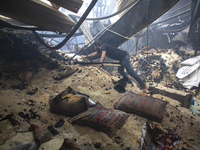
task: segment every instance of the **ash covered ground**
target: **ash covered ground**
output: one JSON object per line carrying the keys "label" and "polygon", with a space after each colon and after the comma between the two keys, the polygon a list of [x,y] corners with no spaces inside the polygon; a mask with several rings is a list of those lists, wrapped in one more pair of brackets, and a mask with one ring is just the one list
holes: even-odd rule
{"label": "ash covered ground", "polygon": [[[113,138],[109,138],[107,134],[96,130],[89,127],[70,124],[68,120],[72,117],[68,117],[50,112],[49,100],[64,90],[69,86],[76,90],[89,95],[94,102],[100,102],[106,108],[114,110],[113,105],[124,95],[114,90],[113,80],[119,80],[120,78],[115,67],[106,67],[100,70],[93,66],[85,66],[69,64],[63,55],[55,51],[47,49],[38,43],[33,34],[27,31],[26,32],[17,30],[1,29],[1,46],[0,65],[1,69],[0,78],[0,132],[0,149],[7,150],[16,146],[20,143],[26,143],[34,141],[33,132],[28,130],[31,124],[36,124],[42,128],[50,131],[54,139],[42,144],[39,148],[40,150],[45,149],[51,150],[59,149],[63,142],[64,138],[69,138],[74,140],[81,145],[90,145],[93,149],[110,150],[131,150],[140,149],[140,140],[142,128],[148,119],[134,114],[130,115],[124,124],[116,133]],[[138,52],[135,56],[131,56],[131,63],[140,76],[147,84],[176,93],[185,93],[186,91],[179,83],[175,76],[180,62],[194,56],[194,51],[179,47],[172,49],[144,49]],[[179,102],[166,96],[156,94],[152,96],[168,102],[162,123],[157,123],[166,128],[177,127],[177,133],[190,145],[195,149],[199,149],[200,145],[200,127],[199,125],[200,121],[199,116],[188,109],[181,107]],[[77,68],[79,69],[69,77],[59,80],[54,80],[53,77],[60,72],[60,73],[67,69],[69,66],[74,69]],[[129,84],[126,85],[126,90],[131,90],[138,94],[143,94],[135,81],[134,88]],[[19,79],[19,75],[29,71],[30,75],[27,82],[23,82]],[[194,99],[200,104],[198,88],[194,90],[189,91],[194,94]],[[12,115],[18,123],[13,125],[7,116]]]}

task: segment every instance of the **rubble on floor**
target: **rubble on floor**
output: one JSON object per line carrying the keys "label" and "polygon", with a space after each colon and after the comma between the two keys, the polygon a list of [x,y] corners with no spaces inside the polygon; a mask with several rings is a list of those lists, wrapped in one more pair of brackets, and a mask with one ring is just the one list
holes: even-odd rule
{"label": "rubble on floor", "polygon": [[[75,124],[71,124],[69,121],[71,117],[56,114],[50,111],[50,105],[48,101],[63,91],[69,86],[75,90],[90,95],[90,99],[96,103],[100,102],[103,107],[114,111],[114,104],[118,102],[123,95],[114,89],[113,79],[119,80],[118,76],[112,76],[117,74],[115,68],[111,68],[112,72],[109,73],[103,69],[99,70],[95,67],[89,66],[73,65],[69,65],[65,58],[54,51],[45,48],[37,43],[32,34],[17,33],[14,34],[10,31],[5,32],[14,43],[10,44],[11,41],[1,34],[0,38],[4,40],[3,50],[1,51],[0,60],[1,74],[0,81],[0,149],[8,150],[15,147],[21,143],[30,143],[34,141],[33,133],[29,129],[30,125],[34,124],[49,132],[53,135],[53,139],[40,145],[39,150],[46,149],[51,150],[59,149],[63,144],[66,138],[75,141],[80,146],[87,146],[92,149],[107,150],[131,150],[140,149],[140,141],[143,125],[146,123],[147,119],[138,115],[129,113],[129,116],[125,122],[116,132],[111,139],[106,133],[94,129],[88,126],[82,126]],[[193,51],[188,52],[177,49],[157,49],[157,54],[154,50],[150,55],[149,51],[139,51],[136,55],[131,57],[131,62],[141,77],[146,81],[148,85],[154,86],[160,89],[176,93],[185,94],[186,92],[179,83],[175,76],[178,69],[179,63],[188,58],[192,57]],[[153,94],[152,97],[167,102],[165,113],[162,122],[157,124],[166,128],[176,127],[176,131],[186,142],[195,149],[200,149],[200,127],[199,129],[200,119],[199,115],[184,107],[181,107],[181,103],[176,100],[160,94]],[[68,66],[74,69],[78,68],[78,70],[69,76],[59,80],[54,80],[53,77],[59,72],[65,71]],[[142,96],[150,96],[150,94],[145,94],[139,89],[135,83],[133,88],[129,83],[124,88]],[[197,104],[196,108],[200,110],[200,96],[198,92],[193,97]],[[27,71],[31,71],[31,76],[22,81],[20,74],[27,75]],[[10,118],[13,118],[15,123],[13,124]]]}

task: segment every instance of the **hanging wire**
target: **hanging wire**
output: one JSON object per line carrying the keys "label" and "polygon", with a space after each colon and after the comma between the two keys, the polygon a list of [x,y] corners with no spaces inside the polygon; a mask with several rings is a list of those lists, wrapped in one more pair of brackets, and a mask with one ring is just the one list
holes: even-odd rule
{"label": "hanging wire", "polygon": [[[146,60],[148,63],[148,24],[147,27],[147,60]],[[148,0],[147,1],[147,14],[146,12],[147,16],[147,25],[149,21],[148,18]],[[145,72],[146,74],[146,71]]]}
{"label": "hanging wire", "polygon": [[[140,0],[139,0],[136,2],[134,1],[129,4],[125,7],[114,13],[110,15],[102,17],[96,18],[87,18],[84,20],[102,20],[110,18],[117,15],[130,7],[134,4],[138,3]],[[73,16],[77,18],[79,18],[81,17],[73,14],[70,15]]]}
{"label": "hanging wire", "polygon": [[38,40],[45,46],[50,49],[59,49],[63,46],[65,45],[65,44],[73,35],[78,29],[81,25],[92,9],[98,0],[93,0],[88,7],[84,13],[81,17],[79,21],[78,22],[71,31],[65,38],[62,42],[57,45],[53,47],[50,46],[43,41],[35,31],[35,30],[32,31]]}

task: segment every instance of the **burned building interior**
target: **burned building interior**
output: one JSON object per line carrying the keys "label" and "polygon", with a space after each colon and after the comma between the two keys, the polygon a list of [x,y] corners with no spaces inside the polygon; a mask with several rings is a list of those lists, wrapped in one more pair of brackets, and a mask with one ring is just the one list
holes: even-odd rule
{"label": "burned building interior", "polygon": [[[200,75],[200,0],[76,0],[7,0],[0,2],[0,150],[7,150],[135,150],[139,149],[143,150],[166,149],[181,150],[185,149],[194,150],[200,150],[200,93],[199,89]],[[93,42],[98,40],[127,52],[129,56],[130,63],[135,71],[142,80],[149,87],[147,91],[143,92],[140,85],[132,76],[128,76],[134,84],[128,83],[117,70],[123,64],[119,61],[106,57],[104,63],[100,62],[101,56],[82,58],[83,54],[87,56],[95,51]]]}

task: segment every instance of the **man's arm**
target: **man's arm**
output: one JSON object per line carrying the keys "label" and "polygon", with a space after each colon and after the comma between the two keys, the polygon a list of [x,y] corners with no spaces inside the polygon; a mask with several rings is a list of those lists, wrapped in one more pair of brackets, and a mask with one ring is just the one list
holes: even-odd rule
{"label": "man's arm", "polygon": [[98,55],[97,52],[94,52],[88,55],[83,55],[80,57],[84,58],[91,57]]}
{"label": "man's arm", "polygon": [[[106,51],[104,50],[103,49],[100,61],[102,64],[104,62],[106,55]],[[97,68],[100,69],[100,67],[103,65],[101,65]]]}

